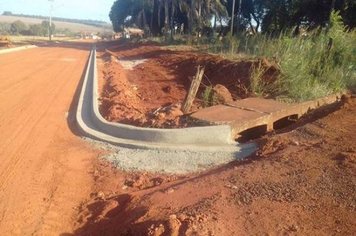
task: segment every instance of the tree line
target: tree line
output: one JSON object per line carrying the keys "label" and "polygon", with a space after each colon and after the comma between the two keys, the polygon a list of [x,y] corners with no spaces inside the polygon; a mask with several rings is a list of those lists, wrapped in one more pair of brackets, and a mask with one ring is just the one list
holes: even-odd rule
{"label": "tree line", "polygon": [[[59,17],[53,17],[51,18],[55,21],[67,22],[72,23],[77,23],[82,24],[99,27],[106,27],[108,24],[106,22],[98,20],[82,19],[71,19]],[[9,11],[4,11],[2,15],[7,16],[13,16],[31,18],[40,19],[44,20],[48,19],[48,16],[33,15],[21,14],[16,14]]]}
{"label": "tree line", "polygon": [[[0,34],[21,35],[42,36],[48,36],[49,32],[49,21],[42,21],[41,24],[32,24],[28,26],[23,22],[19,20],[18,20],[11,23],[7,23],[3,22],[0,23]],[[53,34],[55,33],[56,27],[54,23],[52,23],[51,26],[51,33]]]}
{"label": "tree line", "polygon": [[260,32],[271,34],[277,34],[285,30],[292,29],[297,33],[302,29],[310,30],[319,27],[324,27],[328,25],[330,15],[332,11],[339,11],[343,19],[345,25],[350,29],[356,28],[356,0],[116,0],[113,4],[109,16],[115,31],[120,32],[125,27],[135,26],[144,30],[151,35],[159,35],[170,33],[178,33],[192,34],[208,32],[224,29],[233,33],[247,31],[254,33]]}

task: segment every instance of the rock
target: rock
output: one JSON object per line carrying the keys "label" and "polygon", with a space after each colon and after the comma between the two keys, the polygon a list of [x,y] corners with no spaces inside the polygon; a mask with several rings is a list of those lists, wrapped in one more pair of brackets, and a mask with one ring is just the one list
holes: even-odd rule
{"label": "rock", "polygon": [[219,104],[225,104],[233,101],[232,95],[231,94],[228,89],[224,86],[220,84],[218,84],[214,86],[213,89],[214,96],[216,97],[218,105]]}
{"label": "rock", "polygon": [[97,198],[101,200],[105,200],[105,194],[101,191],[100,190],[97,194]]}
{"label": "rock", "polygon": [[129,187],[127,185],[123,185],[122,190],[125,190]]}
{"label": "rock", "polygon": [[169,194],[173,193],[175,190],[173,188],[169,188],[166,192]]}
{"label": "rock", "polygon": [[154,226],[156,225],[152,225],[148,230],[148,231],[147,235],[152,236],[159,236],[164,235],[165,232],[165,228],[163,224],[161,224],[157,227]]}
{"label": "rock", "polygon": [[134,183],[135,182],[131,179],[126,179],[124,183],[124,185],[129,187],[133,187]]}
{"label": "rock", "polygon": [[178,216],[174,215],[175,214],[169,216],[168,224],[169,234],[171,236],[177,236],[179,235],[179,231],[181,224],[181,223],[177,217]]}
{"label": "rock", "polygon": [[139,176],[136,180],[135,182],[134,180],[133,187],[142,188],[142,187],[146,181],[146,178],[145,177],[141,175],[142,176]]}
{"label": "rock", "polygon": [[182,222],[184,221],[189,217],[185,214],[182,213],[177,216],[177,218]]}
{"label": "rock", "polygon": [[290,228],[291,231],[296,232],[300,229],[299,228],[297,225],[292,225]]}
{"label": "rock", "polygon": [[158,113],[157,118],[160,120],[164,120],[166,116],[166,114],[164,113]]}

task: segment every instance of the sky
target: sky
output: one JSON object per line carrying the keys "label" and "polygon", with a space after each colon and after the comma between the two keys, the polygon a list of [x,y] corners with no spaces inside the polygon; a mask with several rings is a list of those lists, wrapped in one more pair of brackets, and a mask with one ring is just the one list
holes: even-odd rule
{"label": "sky", "polygon": [[[109,16],[108,16],[112,5],[115,0],[53,0],[53,11],[52,15],[58,17],[70,18],[77,19],[83,19],[100,20],[110,22]],[[0,15],[5,11],[10,11],[15,14],[22,14],[49,16],[50,2],[47,0],[0,0]]]}

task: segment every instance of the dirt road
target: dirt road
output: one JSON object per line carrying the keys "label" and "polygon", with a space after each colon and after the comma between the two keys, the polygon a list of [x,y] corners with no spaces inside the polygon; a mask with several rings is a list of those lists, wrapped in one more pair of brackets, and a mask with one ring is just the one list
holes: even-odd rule
{"label": "dirt road", "polygon": [[195,235],[353,235],[356,230],[355,224],[356,198],[356,148],[355,129],[356,99],[346,99],[340,104],[335,104],[306,116],[292,126],[267,135],[257,140],[261,144],[259,152],[243,161],[238,161],[200,173],[181,175],[164,175],[159,173],[129,172],[115,169],[109,162],[95,158],[102,154],[95,151],[80,139],[74,125],[74,113],[80,80],[82,76],[90,44],[53,44],[55,45],[0,56],[0,235]]}
{"label": "dirt road", "polygon": [[88,147],[76,134],[73,115],[76,98],[76,90],[82,76],[91,44],[70,43],[72,44],[57,44],[4,55],[0,55],[0,235],[57,235],[70,232],[72,228],[73,213],[81,200],[89,194],[91,178],[89,173],[93,158],[97,154]]}

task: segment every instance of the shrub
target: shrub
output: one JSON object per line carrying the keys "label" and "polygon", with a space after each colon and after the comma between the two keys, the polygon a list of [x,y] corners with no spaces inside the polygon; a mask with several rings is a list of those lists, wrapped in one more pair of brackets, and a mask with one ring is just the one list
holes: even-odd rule
{"label": "shrub", "polygon": [[[277,38],[264,35],[248,36],[239,36],[234,40],[238,40],[238,48],[220,49],[225,51],[225,55],[231,58],[231,50],[235,50],[235,53],[241,53],[246,54],[250,57],[266,57],[276,59],[281,69],[280,74],[274,85],[264,83],[261,79],[262,67],[257,67],[252,70],[251,79],[251,92],[261,96],[264,93],[268,93],[280,98],[295,101],[302,101],[324,96],[347,89],[356,92],[356,43],[356,35],[355,31],[348,32],[342,22],[341,17],[338,12],[332,12],[329,27],[324,29],[317,29],[311,32],[306,36],[294,36],[289,32],[282,32]],[[220,45],[215,44],[210,50],[217,52]]]}

